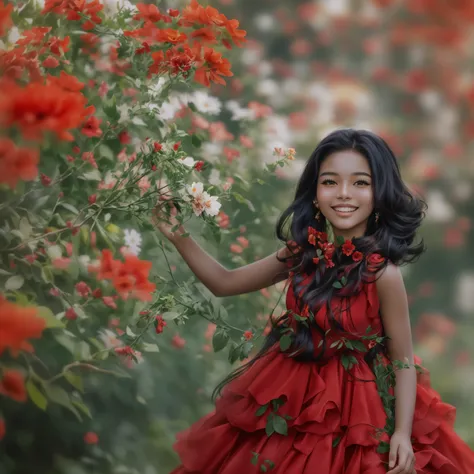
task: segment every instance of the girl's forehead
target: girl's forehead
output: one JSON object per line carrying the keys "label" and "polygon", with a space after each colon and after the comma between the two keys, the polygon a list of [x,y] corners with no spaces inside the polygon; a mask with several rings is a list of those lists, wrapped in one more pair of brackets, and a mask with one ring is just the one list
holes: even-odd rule
{"label": "girl's forehead", "polygon": [[332,172],[340,174],[351,174],[361,172],[370,173],[370,167],[367,159],[359,153],[351,150],[346,150],[333,153],[327,156],[321,164],[320,169],[320,174],[323,172]]}

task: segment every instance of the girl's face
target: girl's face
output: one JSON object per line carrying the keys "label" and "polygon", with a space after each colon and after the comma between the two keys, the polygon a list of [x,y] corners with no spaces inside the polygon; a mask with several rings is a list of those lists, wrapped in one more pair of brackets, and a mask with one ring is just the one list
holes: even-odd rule
{"label": "girl's face", "polygon": [[336,152],[326,157],[320,167],[317,185],[316,201],[320,211],[332,225],[336,236],[341,236],[347,239],[362,236],[365,232],[368,220],[374,209],[371,171],[367,159],[358,152],[351,150]]}

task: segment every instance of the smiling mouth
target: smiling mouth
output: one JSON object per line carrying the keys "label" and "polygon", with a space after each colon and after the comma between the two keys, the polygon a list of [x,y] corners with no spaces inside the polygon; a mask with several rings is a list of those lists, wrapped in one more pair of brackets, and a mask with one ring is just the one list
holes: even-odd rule
{"label": "smiling mouth", "polygon": [[335,206],[331,208],[338,212],[351,213],[357,210],[358,209],[357,207],[349,206]]}

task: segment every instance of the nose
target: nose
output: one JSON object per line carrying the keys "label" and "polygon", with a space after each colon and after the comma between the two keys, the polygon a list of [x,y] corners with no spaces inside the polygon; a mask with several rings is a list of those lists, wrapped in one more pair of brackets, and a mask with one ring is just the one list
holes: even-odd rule
{"label": "nose", "polygon": [[349,183],[344,180],[338,188],[337,198],[340,199],[346,200],[351,198],[350,193],[350,183]]}

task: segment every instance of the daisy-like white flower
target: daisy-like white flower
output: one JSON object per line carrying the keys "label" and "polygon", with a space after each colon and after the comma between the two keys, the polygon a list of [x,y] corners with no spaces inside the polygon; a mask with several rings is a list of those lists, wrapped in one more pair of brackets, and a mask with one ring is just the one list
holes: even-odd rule
{"label": "daisy-like white flower", "polygon": [[191,156],[189,156],[187,157],[178,159],[178,161],[179,161],[189,168],[193,168],[196,162]]}
{"label": "daisy-like white flower", "polygon": [[217,196],[212,196],[210,195],[206,192],[203,193],[204,212],[208,215],[212,216],[216,216],[219,212],[220,206],[221,208],[221,203],[218,202],[218,200]]}
{"label": "daisy-like white flower", "polygon": [[191,196],[196,197],[202,194],[204,190],[204,186],[202,182],[193,182],[191,186],[187,186],[187,191]]}
{"label": "daisy-like white flower", "polygon": [[142,238],[140,234],[136,230],[132,229],[124,229],[124,242],[130,252],[137,256],[138,256],[141,250]]}
{"label": "daisy-like white flower", "polygon": [[217,115],[220,113],[222,106],[221,102],[218,98],[211,96],[205,91],[196,91],[190,98],[200,113],[206,113],[212,115]]}

